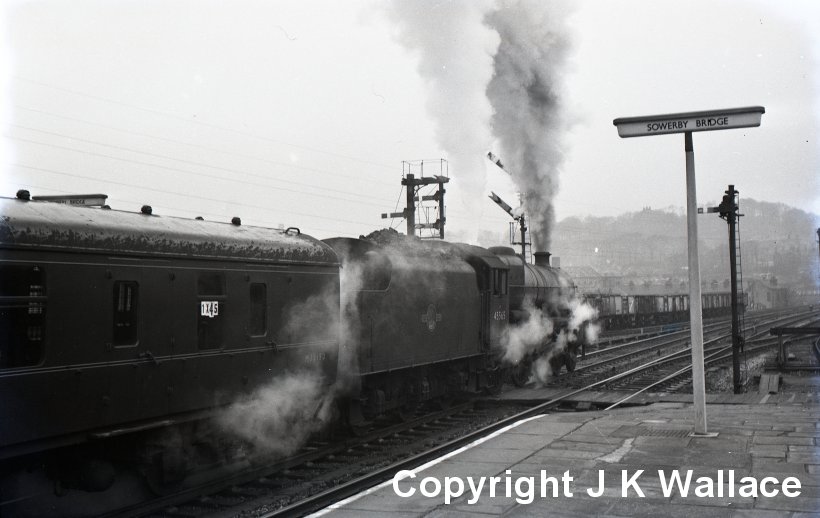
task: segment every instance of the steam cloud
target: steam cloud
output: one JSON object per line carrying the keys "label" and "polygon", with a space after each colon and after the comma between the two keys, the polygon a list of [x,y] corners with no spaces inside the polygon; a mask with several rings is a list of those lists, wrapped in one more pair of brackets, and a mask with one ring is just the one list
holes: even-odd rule
{"label": "steam cloud", "polygon": [[363,274],[363,265],[354,261],[345,261],[340,271],[340,282],[341,288],[340,297],[342,317],[338,327],[340,340],[339,355],[337,378],[334,393],[346,395],[358,393],[360,381],[359,377],[357,341],[359,337],[359,321],[358,305],[356,298],[364,283]]}
{"label": "steam cloud", "polygon": [[521,1],[504,3],[504,7],[490,13],[486,22],[497,31],[502,40],[494,61],[495,73],[487,88],[487,95],[494,109],[492,121],[493,131],[500,143],[500,149],[505,165],[523,196],[525,211],[528,217],[534,250],[548,250],[550,246],[550,231],[555,219],[552,200],[557,191],[559,171],[563,159],[561,131],[565,124],[560,98],[561,75],[569,46],[569,39],[565,30],[568,12],[560,8],[561,4],[552,2]]}
{"label": "steam cloud", "polygon": [[250,443],[265,453],[287,455],[297,450],[311,434],[321,430],[332,418],[332,404],[333,396],[328,392],[317,374],[310,372],[301,372],[277,377],[269,384],[259,389],[246,399],[234,403],[219,416],[218,421],[224,428]]}
{"label": "steam cloud", "polygon": [[448,155],[462,200],[471,215],[479,215],[486,188],[484,156],[493,138],[498,140],[502,159],[522,194],[535,250],[547,250],[550,244],[550,230],[555,217],[552,201],[558,187],[558,172],[563,159],[561,133],[565,118],[560,101],[560,79],[569,46],[566,26],[567,4],[529,0],[512,0],[499,2],[459,0],[440,2],[434,0],[407,2],[395,0],[388,13],[399,29],[398,40],[408,48],[419,53],[419,71],[429,84],[428,110],[435,121],[437,139]]}
{"label": "steam cloud", "polygon": [[506,328],[502,341],[504,348],[503,360],[510,363],[515,364],[522,360],[525,356],[541,347],[552,333],[554,328],[552,321],[538,308],[532,302],[531,298],[525,298],[522,308],[528,315],[526,319],[516,325],[511,325]]}
{"label": "steam cloud", "polygon": [[461,200],[470,214],[480,213],[486,183],[484,155],[492,142],[490,127],[492,112],[485,90],[493,74],[493,59],[499,44],[499,35],[484,24],[485,15],[493,5],[491,1],[455,0],[442,2],[433,0],[407,2],[396,0],[388,7],[388,15],[398,29],[397,39],[410,50],[417,51],[419,56],[418,70],[428,82],[427,110],[434,118],[436,138],[447,154],[449,162],[454,171],[453,181],[461,193]]}
{"label": "steam cloud", "polygon": [[[292,454],[314,434],[329,424],[335,416],[334,403],[340,394],[348,394],[357,388],[355,349],[352,345],[356,336],[355,294],[363,284],[361,266],[351,262],[340,269],[340,290],[332,283],[326,289],[289,308],[284,318],[283,333],[296,342],[322,344],[317,350],[335,355],[337,339],[340,345],[338,350],[339,358],[335,383],[330,386],[315,368],[274,374],[270,382],[230,405],[217,418],[218,424],[226,431],[246,441],[259,451],[267,454],[282,455]],[[342,315],[338,314],[341,301]]]}
{"label": "steam cloud", "polygon": [[[248,442],[258,451],[265,454],[284,455],[292,454],[308,440],[310,436],[324,428],[334,418],[333,405],[336,392],[321,375],[319,370],[305,367],[299,370],[273,373],[270,382],[260,387],[249,395],[233,403],[218,415],[217,422],[223,429]],[[325,352],[335,358],[338,332],[340,325],[338,310],[339,293],[335,288],[329,286],[327,290],[291,307],[287,314],[283,332],[295,342],[319,344],[310,348],[312,352]]]}
{"label": "steam cloud", "polygon": [[541,309],[535,306],[530,298],[525,298],[521,308],[527,315],[525,319],[515,324],[511,324],[505,331],[502,341],[504,352],[502,360],[515,365],[530,355],[535,355],[532,365],[532,374],[538,382],[545,383],[553,374],[550,359],[557,354],[563,353],[568,346],[584,341],[588,344],[594,344],[597,340],[600,327],[595,322],[597,310],[577,297],[573,296],[562,301],[559,306],[569,309],[569,316],[565,327],[552,337],[557,325]]}
{"label": "steam cloud", "polygon": [[[569,303],[571,315],[568,325],[569,331],[575,333],[581,339],[585,339],[588,344],[593,344],[597,342],[600,331],[600,326],[597,322],[598,310],[589,304],[578,298],[572,298]],[[579,335],[584,332],[584,336]]]}

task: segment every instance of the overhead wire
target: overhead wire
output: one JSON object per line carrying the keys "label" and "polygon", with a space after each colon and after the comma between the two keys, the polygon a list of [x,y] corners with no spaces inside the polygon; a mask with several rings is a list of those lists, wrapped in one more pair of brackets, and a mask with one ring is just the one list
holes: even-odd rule
{"label": "overhead wire", "polygon": [[[178,115],[90,94],[16,76],[16,79],[52,89],[104,102],[111,103],[142,111],[244,136],[342,158],[380,167],[390,167],[384,164],[351,156],[265,137],[251,133],[204,122],[192,120]],[[157,136],[84,120],[30,107],[17,105],[18,108],[35,113],[130,134],[174,143],[180,145],[198,148],[257,161],[324,174],[347,177],[352,176],[290,163],[283,163],[264,158],[220,150],[215,150],[205,146]],[[44,130],[18,124],[17,128],[74,140],[96,146],[103,146],[114,149],[192,165],[252,177],[261,178],[269,182],[282,183],[281,179],[202,163],[107,143]],[[312,192],[269,184],[265,184],[244,180],[243,185],[254,185],[279,192],[283,191],[351,203],[351,196],[374,200],[370,202],[352,200],[355,203],[381,207],[382,203],[379,198],[341,190],[315,186],[292,181],[288,183],[310,189]],[[195,175],[228,182],[233,181],[230,179],[191,170],[170,167],[155,163],[125,158],[109,154],[59,145],[38,140],[33,140],[14,135],[7,135],[10,138],[36,145],[99,157],[163,170]],[[368,223],[319,217],[323,219],[369,225]],[[344,198],[322,194],[321,191],[342,194]],[[292,213],[315,217],[315,215],[288,211]],[[120,182],[120,184],[137,188],[141,187]],[[54,171],[58,174],[71,174]],[[368,181],[369,185],[373,183],[372,179]],[[387,182],[375,182],[387,185]],[[17,165],[28,168],[21,163]],[[92,180],[99,181],[99,177]]]}
{"label": "overhead wire", "polygon": [[[114,180],[102,179],[96,177],[92,177],[45,168],[32,166],[18,163],[10,163],[9,165],[46,173],[61,175],[82,179],[95,181],[108,184],[117,185],[148,191],[173,195],[177,194],[164,189],[155,188],[127,183]],[[256,205],[245,202],[235,202],[228,200],[190,194],[185,194],[186,197],[212,202],[224,203],[230,205],[253,208],[272,213],[280,213],[266,206]],[[367,222],[350,220],[334,217],[333,218],[295,211],[288,210],[288,214],[296,214],[302,216],[324,220],[337,221],[360,225],[367,225]]]}
{"label": "overhead wire", "polygon": [[[325,175],[362,180],[361,176],[346,174],[336,171],[332,171],[290,163],[276,161],[264,158],[207,146],[135,131],[125,129],[109,125],[66,116],[52,112],[15,104],[14,107],[24,110],[56,118],[102,128],[140,137],[152,139],[213,152],[271,164],[281,166],[308,171]],[[390,182],[368,178],[367,183],[379,183],[385,185],[394,185]]]}
{"label": "overhead wire", "polygon": [[262,136],[249,132],[226,127],[198,120],[193,120],[184,116],[155,109],[136,105],[112,99],[49,84],[16,75],[11,75],[14,79],[36,85],[92,99],[122,106],[182,121],[188,123],[219,130],[243,136],[314,152],[367,164],[391,168],[393,166],[343,154],[302,145]]}
{"label": "overhead wire", "polygon": [[[223,131],[246,137],[251,138],[375,166],[393,169],[389,165],[348,155],[276,139],[187,117],[177,114],[133,104],[14,75],[13,78],[19,81],[62,92],[153,114],[216,130]],[[339,176],[355,177],[351,175],[346,175],[290,163],[284,163],[234,152],[214,149],[197,144],[176,140],[67,116],[31,107],[16,105],[17,108],[41,114],[139,136],[207,150],[286,167]],[[19,128],[106,147],[218,170],[278,182],[287,181],[261,175],[168,156],[71,136],[16,124]],[[49,146],[74,152],[179,172],[185,174],[194,174],[228,182],[233,181],[223,177],[138,161],[26,139],[20,137],[10,136],[8,137],[42,146]],[[352,200],[287,188],[283,188],[252,182],[245,181],[242,183],[283,191],[348,202]],[[312,189],[365,198],[379,202],[378,198],[340,190],[314,186],[301,183],[291,182],[289,183]],[[583,229],[587,234],[602,235],[607,233]],[[382,203],[356,202],[380,207]],[[586,205],[578,202],[566,202],[573,205]],[[456,214],[461,213],[456,209],[449,212]],[[389,183],[380,181],[384,186]]]}
{"label": "overhead wire", "polygon": [[[230,183],[238,181],[232,179],[200,172],[192,171],[135,160],[126,159],[121,157],[63,146],[27,139],[13,135],[5,134],[6,137],[23,142],[58,149],[124,162],[137,165],[149,166],[154,168],[186,174],[196,175],[199,177],[209,178]],[[289,192],[311,196],[348,202],[350,200],[343,198],[298,190],[285,187],[275,187],[256,182],[244,181],[241,184],[254,185],[267,188],[274,188],[280,191]],[[360,201],[359,203],[376,206],[381,206],[375,203]],[[208,166],[225,170],[231,172],[235,172],[231,170],[214,166]]]}
{"label": "overhead wire", "polygon": [[[209,168],[234,174],[238,174],[278,182],[286,181],[264,175],[238,170],[170,156],[91,140],[25,126],[17,124],[10,124],[9,126],[31,131],[73,140],[79,142],[107,147],[118,150],[130,152],[196,166]],[[374,200],[380,202],[380,198],[334,189],[315,186],[298,182],[288,181],[288,183],[305,187],[352,196],[357,196]],[[39,144],[85,153],[87,151],[63,147],[38,141],[33,141]],[[249,182],[242,182],[269,188],[279,188],[273,186]],[[7,134],[6,137],[31,142],[30,141]],[[109,155],[100,155],[107,158],[126,160],[119,157],[113,157]],[[179,170],[178,171],[193,174],[201,174],[197,172]],[[229,180],[223,177],[208,176],[215,179]],[[145,162],[140,164],[147,165]]]}

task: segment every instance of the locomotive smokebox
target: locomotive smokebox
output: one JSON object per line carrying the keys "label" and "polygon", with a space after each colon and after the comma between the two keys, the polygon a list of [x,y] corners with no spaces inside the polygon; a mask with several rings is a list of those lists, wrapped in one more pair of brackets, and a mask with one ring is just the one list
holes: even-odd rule
{"label": "locomotive smokebox", "polygon": [[550,261],[551,253],[544,251],[539,252],[535,252],[534,257],[535,265],[538,266],[548,268],[550,267]]}

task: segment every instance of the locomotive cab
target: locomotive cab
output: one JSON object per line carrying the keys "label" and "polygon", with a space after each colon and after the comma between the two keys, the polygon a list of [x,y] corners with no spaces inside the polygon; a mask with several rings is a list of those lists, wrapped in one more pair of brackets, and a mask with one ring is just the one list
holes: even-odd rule
{"label": "locomotive cab", "polygon": [[583,329],[569,329],[571,314],[570,303],[578,297],[576,287],[569,276],[560,269],[549,265],[550,253],[538,252],[534,254],[535,264],[528,264],[510,247],[496,247],[489,249],[503,262],[509,266],[509,325],[515,327],[523,324],[533,318],[547,318],[551,323],[553,331],[545,336],[542,344],[513,367],[513,381],[520,386],[529,376],[529,365],[536,358],[543,355],[549,356],[552,371],[556,373],[564,366],[570,371],[574,370],[578,350],[583,347],[583,336],[586,334]]}

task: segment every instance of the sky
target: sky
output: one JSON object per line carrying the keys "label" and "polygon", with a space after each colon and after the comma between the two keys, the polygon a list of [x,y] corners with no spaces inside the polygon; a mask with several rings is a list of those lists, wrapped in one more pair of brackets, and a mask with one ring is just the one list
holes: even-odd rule
{"label": "sky", "polygon": [[[244,224],[295,227],[316,237],[355,236],[388,226],[404,231],[401,219],[382,219],[380,214],[403,209],[402,175],[421,172],[417,160],[424,159],[424,176],[447,174],[447,236],[473,243],[479,231],[506,232],[510,218],[486,196],[493,191],[515,208],[524,190],[547,225],[570,216],[611,216],[642,209],[686,206],[683,135],[620,139],[612,122],[615,118],[760,105],[766,108],[760,128],[694,133],[698,205],[715,204],[730,183],[745,197],[787,204],[820,215],[820,4],[814,1],[661,1],[493,2],[485,0],[440,2],[334,1],[5,0],[0,15],[0,121],[2,125],[0,194],[8,197],[25,188],[35,195],[105,193],[112,208],[137,211],[147,203],[156,214],[224,221],[239,215]],[[486,151],[497,153],[506,172],[485,158]]]}

